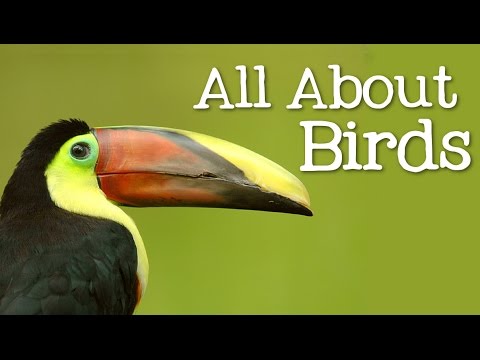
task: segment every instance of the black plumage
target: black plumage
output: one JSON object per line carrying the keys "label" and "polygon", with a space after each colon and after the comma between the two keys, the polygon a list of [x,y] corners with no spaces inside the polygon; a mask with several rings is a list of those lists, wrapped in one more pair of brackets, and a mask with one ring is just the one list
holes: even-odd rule
{"label": "black plumage", "polygon": [[45,170],[61,147],[66,141],[76,136],[89,133],[90,128],[85,122],[74,119],[70,120],[62,120],[46,127],[39,132],[30,142],[23,152],[14,172],[8,182],[4,190],[0,204],[0,217],[2,218],[17,214],[23,215],[46,208],[54,206],[49,194],[44,174]]}
{"label": "black plumage", "polygon": [[42,130],[28,145],[5,189],[0,205],[0,313],[5,314],[132,314],[137,300],[138,279],[136,275],[137,265],[137,252],[132,235],[125,227],[112,221],[70,213],[56,206],[50,198],[44,173],[46,168],[60,148],[67,140],[75,136],[88,133],[90,129],[86,123],[76,120],[57,122]]}

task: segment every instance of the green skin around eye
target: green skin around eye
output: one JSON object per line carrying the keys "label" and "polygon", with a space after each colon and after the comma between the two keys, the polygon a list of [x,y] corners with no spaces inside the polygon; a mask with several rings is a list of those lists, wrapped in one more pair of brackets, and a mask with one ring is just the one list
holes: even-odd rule
{"label": "green skin around eye", "polygon": [[[71,139],[64,144],[55,158],[48,168],[61,166],[65,170],[72,171],[76,166],[80,165],[82,168],[94,166],[98,157],[98,144],[96,138],[91,134],[86,134],[75,137]],[[74,156],[74,147],[78,145],[88,147],[88,152],[85,157],[78,157]],[[65,158],[62,162],[62,157]]]}

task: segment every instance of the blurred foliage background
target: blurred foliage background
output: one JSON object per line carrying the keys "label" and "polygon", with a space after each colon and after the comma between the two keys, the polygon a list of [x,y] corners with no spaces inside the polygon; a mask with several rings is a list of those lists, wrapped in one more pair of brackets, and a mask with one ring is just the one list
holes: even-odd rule
{"label": "blurred foliage background", "polygon": [[[277,162],[297,176],[309,190],[314,214],[312,218],[284,214],[218,209],[184,208],[124,209],[135,220],[144,240],[150,258],[150,279],[146,294],[136,314],[333,314],[396,313],[476,313],[480,311],[478,212],[479,202],[476,135],[480,129],[478,117],[478,94],[480,47],[473,45],[0,45],[0,112],[1,146],[0,188],[5,186],[24,147],[39,129],[60,118],[81,118],[93,126],[124,125],[150,125],[185,129],[220,137],[248,148]],[[471,145],[467,148],[473,159],[468,170],[457,172],[444,169],[412,175],[400,167],[395,150],[379,144],[378,159],[385,168],[381,171],[344,171],[301,173],[304,154],[304,135],[301,120],[325,120],[335,122],[345,131],[347,121],[357,122],[359,163],[365,164],[368,155],[363,133],[389,131],[399,137],[411,130],[422,130],[418,118],[432,118],[434,138],[434,159],[438,163],[442,138],[448,131],[471,131]],[[372,75],[406,75],[408,99],[418,99],[418,75],[426,75],[428,99],[435,105],[427,109],[404,109],[395,93],[393,103],[385,110],[372,110],[364,104],[353,110],[312,110],[313,100],[303,100],[303,110],[286,110],[285,106],[291,103],[305,67],[311,67],[325,103],[332,103],[332,71],[326,67],[330,64],[341,64],[343,74],[352,74],[364,81]],[[217,67],[222,75],[232,103],[239,102],[239,72],[233,68],[241,64],[248,67],[250,101],[254,102],[258,94],[254,65],[265,65],[267,80],[267,100],[273,104],[271,109],[219,110],[220,100],[210,100],[210,110],[192,110],[199,100],[212,67]],[[459,101],[455,109],[445,110],[438,105],[436,83],[432,79],[442,64],[453,78],[446,91],[458,93]],[[417,165],[423,161],[424,151],[421,141],[412,141],[408,151],[408,161]],[[372,99],[381,102],[385,97],[385,88],[378,84],[372,87]],[[316,152],[316,163],[327,163],[333,159],[329,154]],[[353,99],[353,86],[346,83],[342,91],[346,100]],[[328,132],[316,132],[316,139],[328,138]],[[458,163],[460,158],[453,155],[450,160]],[[347,149],[343,141],[342,148],[346,157]]]}

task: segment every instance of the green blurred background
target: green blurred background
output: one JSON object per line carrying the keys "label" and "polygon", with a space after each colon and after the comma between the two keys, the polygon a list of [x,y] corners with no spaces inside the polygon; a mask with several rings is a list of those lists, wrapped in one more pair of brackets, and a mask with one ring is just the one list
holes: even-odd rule
{"label": "green blurred background", "polygon": [[[150,278],[146,293],[136,314],[279,314],[480,313],[480,245],[477,207],[479,202],[476,137],[480,128],[477,109],[479,76],[480,46],[468,45],[0,45],[0,110],[2,158],[0,172],[0,189],[4,187],[24,147],[39,129],[60,118],[81,118],[93,126],[122,125],[153,125],[192,130],[222,138],[249,148],[277,162],[297,176],[309,190],[314,214],[312,218],[285,214],[217,209],[185,208],[125,209],[135,220],[142,235],[150,258]],[[344,130],[349,119],[357,123],[359,163],[366,164],[367,146],[361,135],[368,131],[390,131],[399,137],[410,130],[422,130],[418,118],[432,118],[434,137],[434,159],[438,163],[442,137],[451,130],[470,131],[472,164],[465,171],[455,172],[445,169],[417,174],[409,173],[398,165],[396,151],[380,145],[378,159],[385,168],[381,171],[343,171],[303,173],[298,168],[303,164],[304,144],[302,120],[325,120],[335,122]],[[406,75],[408,97],[413,100],[418,97],[417,75],[427,75],[428,96],[434,107],[427,109],[404,109],[395,95],[392,105],[383,110],[371,110],[364,104],[353,110],[312,110],[313,100],[303,100],[303,110],[285,110],[292,100],[305,67],[310,67],[315,74],[324,102],[332,102],[332,76],[329,64],[341,64],[343,74],[354,74],[363,81],[373,75]],[[239,102],[238,72],[234,68],[239,64],[248,65],[250,101],[257,99],[257,73],[252,70],[253,65],[265,65],[267,78],[267,100],[273,104],[271,109],[218,110],[219,100],[210,100],[210,110],[193,110],[192,106],[198,103],[212,66],[220,70],[232,103]],[[458,93],[459,101],[455,109],[445,110],[438,105],[436,84],[431,77],[437,74],[439,65],[445,65],[453,80],[446,89]],[[408,152],[408,160],[418,165],[424,156],[421,142],[413,141]],[[386,96],[383,86],[374,86],[372,97],[380,102]],[[332,156],[316,153],[316,163],[328,163]],[[346,84],[343,90],[346,101],[353,97],[352,86]],[[451,161],[458,163],[460,157],[450,156]]]}

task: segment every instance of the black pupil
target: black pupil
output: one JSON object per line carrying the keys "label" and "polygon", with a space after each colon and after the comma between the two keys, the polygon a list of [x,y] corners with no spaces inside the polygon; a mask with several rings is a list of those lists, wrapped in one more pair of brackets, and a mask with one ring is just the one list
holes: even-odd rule
{"label": "black pupil", "polygon": [[86,158],[90,154],[90,150],[87,144],[82,143],[78,143],[73,146],[71,150],[71,154],[74,155],[72,156],[78,159],[82,159]]}

